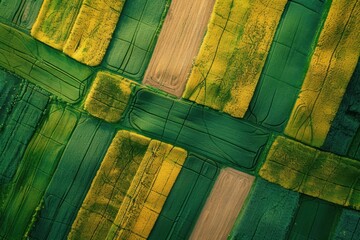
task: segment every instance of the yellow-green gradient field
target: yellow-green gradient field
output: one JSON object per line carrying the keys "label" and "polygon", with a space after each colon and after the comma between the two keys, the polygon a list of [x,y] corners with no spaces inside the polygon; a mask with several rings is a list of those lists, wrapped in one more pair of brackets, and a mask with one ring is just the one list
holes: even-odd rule
{"label": "yellow-green gradient field", "polygon": [[287,135],[307,144],[318,147],[322,146],[324,142],[336,113],[338,109],[347,86],[358,61],[360,52],[360,28],[358,23],[360,19],[360,5],[358,1],[337,0],[333,0],[328,16],[320,36],[305,79],[285,130]]}

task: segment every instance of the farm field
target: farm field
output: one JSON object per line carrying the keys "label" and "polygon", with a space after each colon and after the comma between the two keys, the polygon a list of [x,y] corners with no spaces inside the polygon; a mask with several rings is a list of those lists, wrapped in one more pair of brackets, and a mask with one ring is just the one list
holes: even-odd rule
{"label": "farm field", "polygon": [[157,43],[152,57],[144,77],[143,83],[149,85],[153,86],[178,97],[182,95],[192,64],[193,59],[198,52],[204,33],[205,35],[206,28],[215,0],[194,0],[187,1],[173,0],[170,7]]}
{"label": "farm field", "polygon": [[0,240],[102,240],[106,239],[197,240],[307,240],[359,240],[360,236],[360,62],[359,0],[190,0],[0,0]]}

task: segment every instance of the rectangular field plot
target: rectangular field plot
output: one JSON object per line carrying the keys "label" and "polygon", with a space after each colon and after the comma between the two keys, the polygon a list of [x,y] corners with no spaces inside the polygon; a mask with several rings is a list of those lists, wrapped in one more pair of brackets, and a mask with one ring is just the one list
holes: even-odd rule
{"label": "rectangular field plot", "polygon": [[[41,119],[49,101],[49,94],[45,91],[30,83],[23,81],[17,89],[17,95],[11,103],[13,107],[8,109],[8,116],[4,124],[3,128],[0,128],[0,184],[9,182],[13,177],[23,154]],[[12,84],[10,81],[10,87]]]}
{"label": "rectangular field plot", "polygon": [[41,6],[44,0],[5,0],[0,2],[0,21],[6,23],[12,23],[16,25],[29,31],[33,25],[39,12]]}
{"label": "rectangular field plot", "polygon": [[360,212],[347,209],[343,209],[338,221],[336,228],[332,237],[333,240],[355,240],[360,239]]}
{"label": "rectangular field plot", "polygon": [[121,130],[116,135],[105,157],[77,216],[70,232],[69,239],[147,239],[147,238],[180,171],[187,154],[185,150],[127,131]]}
{"label": "rectangular field plot", "polygon": [[318,198],[341,205],[351,207],[360,211],[360,183],[359,179],[360,173],[360,162],[355,160],[339,156],[328,152],[324,152],[279,135],[275,140],[270,149],[265,162],[260,170],[259,175],[270,182],[276,183],[288,189],[300,192]]}
{"label": "rectangular field plot", "polygon": [[114,129],[109,125],[86,115],[81,116],[61,157],[44,195],[42,203],[38,206],[39,210],[36,216],[36,220],[33,224],[29,236],[32,239],[61,239],[65,238],[85,197],[87,192],[114,135]]}
{"label": "rectangular field plot", "polygon": [[187,1],[179,0],[172,0],[169,10],[161,31],[152,57],[144,78],[143,83],[153,86],[179,97],[182,95],[188,75],[192,66],[193,60],[198,52],[202,40],[205,33],[208,21],[214,5],[215,0],[191,0]]}
{"label": "rectangular field plot", "polygon": [[269,2],[265,2],[261,0],[240,1],[228,0],[217,0],[215,4],[204,40],[202,44],[198,55],[195,61],[184,92],[183,97],[190,100],[217,110],[224,111],[232,116],[242,118],[247,110],[269,50],[274,34],[287,0],[278,0]]}
{"label": "rectangular field plot", "polygon": [[123,124],[136,130],[141,133],[185,148],[192,152],[200,154],[216,161],[220,164],[230,166],[244,170],[251,171],[256,167],[260,153],[268,140],[270,133],[258,127],[246,122],[195,104],[165,97],[141,88],[136,93],[127,113],[124,118]]}
{"label": "rectangular field plot", "polygon": [[7,120],[12,110],[13,106],[17,99],[17,93],[20,91],[21,87],[22,80],[19,78],[2,70],[0,70],[0,122],[0,133],[5,126]]}
{"label": "rectangular field plot", "polygon": [[128,80],[124,78],[117,75],[106,72],[99,71],[96,75],[95,79],[92,84],[91,88],[86,98],[84,105],[84,109],[94,116],[104,120],[110,122],[114,123],[119,121],[125,110],[131,94],[133,88],[134,82]]}
{"label": "rectangular field plot", "polygon": [[253,176],[240,172],[230,168],[226,168],[221,170],[219,175],[209,196],[191,235],[190,239],[194,240],[201,239],[207,240],[216,239],[222,240],[227,238],[234,223],[246,199],[254,180]]}
{"label": "rectangular field plot", "polygon": [[322,147],[323,150],[329,151],[355,159],[360,160],[360,62],[358,62],[357,66],[347,88],[339,108],[333,121],[331,127],[324,144]]}
{"label": "rectangular field plot", "polygon": [[191,153],[186,160],[178,177],[167,199],[161,212],[149,237],[149,240],[182,239],[188,239],[193,229],[207,198],[216,179],[218,174],[218,168],[214,162],[203,159]]}
{"label": "rectangular field plot", "polygon": [[333,120],[339,107],[347,86],[356,67],[360,53],[359,49],[360,41],[359,33],[360,29],[359,21],[360,17],[360,6],[357,1],[342,1],[332,1],[329,12],[321,32],[304,81],[288,122],[285,130],[285,134],[302,142],[315,147],[321,147],[325,140]]}
{"label": "rectangular field plot", "polygon": [[250,120],[276,131],[283,131],[289,118],[303,81],[308,67],[308,62],[312,55],[317,37],[320,31],[321,25],[327,12],[323,1],[293,0],[288,3],[278,27],[262,72],[247,113],[245,117]]}
{"label": "rectangular field plot", "polygon": [[292,226],[287,236],[287,239],[330,239],[330,234],[341,212],[341,207],[337,205],[329,203],[319,199],[310,197],[303,194],[300,199],[299,206],[295,215]]}
{"label": "rectangular field plot", "polygon": [[112,39],[102,65],[111,70],[115,71],[124,76],[132,80],[141,81],[143,77],[149,61],[151,57],[162,22],[165,17],[167,9],[170,3],[170,0],[130,0],[125,2],[125,4],[118,23],[113,35]]}
{"label": "rectangular field plot", "polygon": [[52,104],[43,123],[37,130],[27,148],[14,177],[9,183],[0,185],[0,198],[2,202],[0,206],[0,217],[1,221],[0,228],[0,235],[1,239],[22,239],[42,198],[56,168],[59,160],[76,125],[79,117],[79,114],[73,110],[57,104]]}
{"label": "rectangular field plot", "polygon": [[66,101],[72,103],[79,101],[84,95],[85,89],[92,74],[92,70],[88,67],[70,58],[48,46],[21,32],[10,27],[0,23],[0,52],[0,66],[14,73],[35,84]]}
{"label": "rectangular field plot", "polygon": [[250,239],[285,239],[287,233],[291,225],[293,215],[297,210],[300,194],[292,191],[281,188],[281,187],[258,178],[254,184],[254,186],[251,190],[249,199],[241,211],[231,232],[229,239],[233,240]]}

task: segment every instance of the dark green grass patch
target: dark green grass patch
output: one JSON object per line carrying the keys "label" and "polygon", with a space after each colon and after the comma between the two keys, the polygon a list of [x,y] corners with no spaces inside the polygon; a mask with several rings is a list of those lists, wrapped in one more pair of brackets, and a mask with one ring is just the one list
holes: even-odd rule
{"label": "dark green grass patch", "polygon": [[52,104],[42,125],[37,130],[34,136],[28,146],[17,170],[14,178],[8,183],[0,186],[0,196],[1,200],[0,215],[1,222],[0,227],[0,236],[6,239],[11,237],[11,239],[22,239],[36,209],[39,204],[57,166],[59,160],[75,127],[78,120],[79,114],[73,110],[57,104]]}
{"label": "dark green grass patch", "polygon": [[89,80],[92,74],[92,69],[70,58],[48,46],[21,32],[10,27],[0,23],[0,67],[3,67],[59,97],[65,101],[73,103],[81,100],[84,94]]}
{"label": "dark green grass patch", "polygon": [[192,103],[173,99],[142,89],[137,92],[124,119],[123,124],[136,130],[141,133],[173,144],[184,148],[214,160],[222,164],[246,171],[253,171],[256,167],[260,153],[268,140],[270,133],[261,128],[244,121],[232,117],[202,106]]}
{"label": "dark green grass patch", "polygon": [[[45,91],[32,84],[23,81],[17,90],[16,97],[10,101],[12,106],[13,103],[13,108],[10,108],[10,112],[7,112],[8,116],[4,124],[3,128],[0,129],[0,184],[9,182],[14,176],[17,167],[26,148],[26,147],[35,131],[49,101],[49,94]],[[12,86],[11,82],[8,83]]]}
{"label": "dark green grass patch", "polygon": [[258,178],[250,193],[251,194],[242,210],[241,211],[229,238],[234,240],[251,239],[263,239],[274,240],[285,239],[286,234],[289,229],[294,214],[297,208],[299,199],[299,194],[295,192],[285,189]]}
{"label": "dark green grass patch", "polygon": [[16,25],[29,31],[35,21],[41,7],[43,0],[4,0],[0,2],[0,21],[7,23],[12,23]]}
{"label": "dark green grass patch", "polygon": [[324,5],[323,1],[296,0],[288,2],[278,27],[258,84],[246,115],[246,118],[261,125],[277,131],[283,131],[289,118],[307,70],[309,61],[312,55],[321,26],[324,12]]}
{"label": "dark green grass patch", "polygon": [[107,53],[103,61],[103,66],[120,74],[132,80],[141,81],[151,57],[154,48],[156,43],[158,33],[166,14],[170,0],[132,0],[130,1],[126,1]]}
{"label": "dark green grass patch", "polygon": [[109,125],[93,118],[86,116],[82,116],[78,123],[53,175],[48,187],[43,198],[44,204],[38,215],[38,219],[34,224],[29,234],[30,238],[41,239],[63,239],[67,234],[85,197],[87,192],[113,137],[114,129]]}
{"label": "dark green grass patch", "polygon": [[335,118],[332,124],[324,144],[322,147],[323,150],[330,151],[342,155],[360,160],[360,62],[358,62],[357,66],[347,88],[346,92],[340,106]]}
{"label": "dark green grass patch", "polygon": [[337,219],[341,211],[341,207],[337,205],[329,203],[319,199],[314,198],[304,195],[302,195],[300,199],[300,205],[295,216],[295,218],[287,239],[291,240],[296,239],[312,239],[316,240],[329,239],[330,234]]}

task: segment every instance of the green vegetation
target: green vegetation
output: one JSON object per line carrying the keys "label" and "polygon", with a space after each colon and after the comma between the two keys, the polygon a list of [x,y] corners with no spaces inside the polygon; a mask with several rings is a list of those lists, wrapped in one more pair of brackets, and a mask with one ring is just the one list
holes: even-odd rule
{"label": "green vegetation", "polygon": [[57,165],[43,198],[44,206],[40,211],[37,219],[29,233],[30,238],[41,239],[63,239],[67,234],[85,197],[87,192],[113,137],[114,131],[113,127],[107,124],[88,116],[82,115],[79,119],[77,124]]}
{"label": "green vegetation", "polygon": [[177,239],[187,239],[190,235],[192,230],[209,194],[218,174],[218,168],[215,163],[209,160],[203,159],[191,153],[186,160],[178,177],[170,193],[150,235],[148,240]]}
{"label": "green vegetation", "polygon": [[330,239],[329,237],[331,233],[341,211],[341,207],[337,205],[326,202],[319,199],[314,198],[304,195],[302,195],[300,199],[299,206],[294,218],[292,227],[289,232],[287,238],[288,239]]}
{"label": "green vegetation", "polygon": [[348,86],[346,92],[338,110],[335,118],[332,123],[331,127],[324,144],[322,147],[323,150],[329,151],[355,159],[360,160],[360,62],[358,62],[356,69]]}
{"label": "green vegetation", "polygon": [[41,6],[44,0],[6,0],[4,1],[0,1],[0,21],[10,24],[13,23],[22,28],[24,28],[29,31],[31,28],[39,12]]}
{"label": "green vegetation", "polygon": [[60,104],[52,104],[43,123],[38,129],[29,144],[21,161],[14,177],[9,183],[0,185],[0,194],[2,204],[0,208],[0,217],[1,221],[0,230],[0,236],[6,239],[11,237],[11,239],[22,239],[26,230],[32,219],[32,217],[38,206],[57,167],[58,162],[77,123],[78,115],[75,111]]}
{"label": "green vegetation", "polygon": [[237,240],[246,239],[284,239],[291,225],[293,214],[295,213],[298,206],[299,198],[299,194],[276,185],[265,181],[261,179],[257,179],[251,191],[248,199],[240,213],[231,233],[229,239]]}
{"label": "green vegetation", "polygon": [[[4,118],[6,117],[3,128],[0,129],[0,185],[9,182],[14,176],[19,163],[28,143],[33,135],[38,124],[41,119],[49,101],[49,93],[30,83],[23,82],[20,86],[14,88],[18,90],[15,97],[7,95],[3,97],[9,97],[9,102],[5,100],[4,104],[5,110]],[[9,87],[13,86],[12,82],[8,82]]]}
{"label": "green vegetation", "polygon": [[319,1],[299,0],[294,0],[288,2],[278,27],[256,89],[245,118],[276,131],[283,131],[289,118],[305,76],[322,24],[327,13],[327,7],[323,5],[330,5],[330,0],[326,3]]}
{"label": "green vegetation", "polygon": [[8,118],[11,113],[14,106],[16,102],[18,97],[17,94],[21,89],[21,83],[22,83],[21,79],[4,71],[0,69],[0,124],[0,134],[5,125],[5,124]]}
{"label": "green vegetation", "polygon": [[130,0],[125,2],[125,4],[111,42],[102,65],[110,70],[115,71],[123,76],[136,81],[141,81],[143,77],[156,43],[157,37],[168,7],[171,0]]}
{"label": "green vegetation", "polygon": [[355,240],[360,239],[360,212],[347,209],[343,209],[338,221],[336,228],[332,237],[332,239],[339,240]]}
{"label": "green vegetation", "polygon": [[279,136],[275,140],[268,153],[265,163],[260,170],[260,176],[271,182],[276,183],[286,188],[335,203],[344,206],[348,206],[360,210],[360,189],[359,191],[360,162],[358,161],[338,156],[334,154],[321,151],[302,144],[298,142]]}
{"label": "green vegetation", "polygon": [[256,167],[261,150],[266,143],[270,133],[245,121],[239,120],[204,107],[187,102],[180,101],[153,93],[145,89],[140,89],[136,93],[122,124],[128,127],[135,129],[143,134],[183,147],[188,150],[210,158],[221,164],[234,167],[246,171],[253,171]]}
{"label": "green vegetation", "polygon": [[84,95],[89,79],[92,74],[92,70],[88,67],[69,58],[29,36],[19,31],[0,23],[0,53],[2,57],[0,59],[0,66],[9,70],[66,101],[72,103],[79,101]]}

